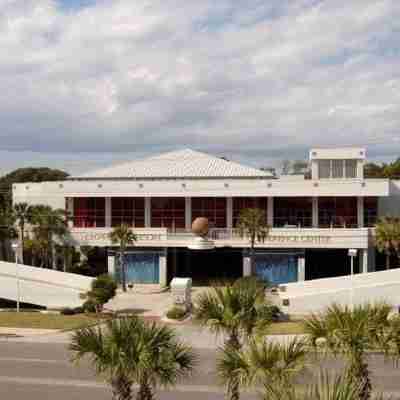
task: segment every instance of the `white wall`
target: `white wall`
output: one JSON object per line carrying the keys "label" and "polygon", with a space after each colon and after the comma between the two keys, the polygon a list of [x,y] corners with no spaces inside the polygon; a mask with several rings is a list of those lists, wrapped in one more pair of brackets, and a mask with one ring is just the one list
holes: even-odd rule
{"label": "white wall", "polygon": [[396,216],[400,217],[400,180],[391,180],[390,183],[390,193],[391,193],[390,197],[384,197],[379,199],[379,203],[378,212],[380,217],[387,216]]}
{"label": "white wall", "polygon": [[289,306],[285,307],[281,305],[283,310],[291,314],[307,314],[311,312],[318,312],[335,302],[344,305],[349,305],[351,301],[351,288],[353,285],[353,294],[354,304],[360,304],[371,302],[385,301],[394,306],[400,306],[400,268],[387,271],[375,272],[354,275],[353,279],[349,276],[338,277],[286,284],[286,291],[278,293],[281,303],[283,299],[289,299]]}
{"label": "white wall", "polygon": [[[90,288],[91,283],[93,279],[89,277],[29,266],[18,264],[18,270],[20,285],[20,301],[50,308],[75,307],[82,305],[84,301],[81,297],[81,294],[86,293]],[[0,262],[0,298],[12,300],[17,300],[17,292],[16,267],[14,263]]]}

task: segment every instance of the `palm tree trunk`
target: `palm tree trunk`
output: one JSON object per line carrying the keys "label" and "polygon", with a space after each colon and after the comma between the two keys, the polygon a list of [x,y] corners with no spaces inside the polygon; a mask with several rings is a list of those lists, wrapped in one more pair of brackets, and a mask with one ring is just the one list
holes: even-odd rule
{"label": "palm tree trunk", "polygon": [[[227,393],[227,397],[231,400],[239,400],[240,398],[240,387],[238,378],[236,375],[232,375],[228,383]],[[231,347],[236,350],[239,350],[241,346],[240,343],[238,335],[236,332],[232,332],[229,338],[226,342],[226,345]]]}
{"label": "palm tree trunk", "polygon": [[21,227],[20,234],[21,235],[20,240],[21,247],[20,252],[20,263],[23,264],[24,264],[24,223],[21,223]]}
{"label": "palm tree trunk", "polygon": [[111,381],[112,391],[112,399],[115,400],[132,400],[132,383],[126,376],[122,375],[118,375]]}
{"label": "palm tree trunk", "polygon": [[390,253],[387,253],[386,256],[386,270],[389,270],[390,268]]}
{"label": "palm tree trunk", "polygon": [[137,400],[153,400],[153,393],[150,385],[149,384],[147,379],[145,377],[140,384],[139,390],[137,394]]}
{"label": "palm tree trunk", "polygon": [[122,286],[123,292],[125,292],[127,291],[126,280],[126,269],[124,252],[125,251],[121,250],[121,261],[120,259],[121,266],[121,270]]}

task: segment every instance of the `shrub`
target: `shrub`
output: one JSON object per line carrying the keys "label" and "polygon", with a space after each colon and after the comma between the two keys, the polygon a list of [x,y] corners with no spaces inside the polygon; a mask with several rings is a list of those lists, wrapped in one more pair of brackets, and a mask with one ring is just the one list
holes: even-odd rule
{"label": "shrub", "polygon": [[101,311],[102,307],[106,303],[116,295],[117,285],[113,278],[107,274],[104,274],[99,276],[92,281],[91,289],[86,296],[87,300],[83,306],[85,312],[96,312]]}
{"label": "shrub", "polygon": [[93,313],[97,312],[97,305],[93,300],[89,299],[83,304],[83,309],[85,313]]}
{"label": "shrub", "polygon": [[176,306],[172,308],[166,313],[167,318],[171,319],[180,320],[184,319],[187,314],[187,312],[185,309]]}
{"label": "shrub", "polygon": [[60,312],[61,315],[74,315],[75,313],[74,309],[67,307],[65,308],[63,308]]}
{"label": "shrub", "polygon": [[84,308],[83,306],[81,307],[77,307],[73,309],[75,314],[82,314],[84,312]]}

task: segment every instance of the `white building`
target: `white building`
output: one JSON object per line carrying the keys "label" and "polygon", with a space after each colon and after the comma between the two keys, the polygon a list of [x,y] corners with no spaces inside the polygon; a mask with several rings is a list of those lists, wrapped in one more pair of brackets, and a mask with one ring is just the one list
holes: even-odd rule
{"label": "white building", "polygon": [[[104,247],[109,273],[117,273],[116,250],[108,239],[112,227],[125,223],[133,227],[138,239],[127,255],[128,279],[135,282],[167,284],[173,276],[190,276],[199,283],[213,279],[256,274],[276,284],[349,274],[350,262],[347,254],[349,248],[357,248],[356,270],[361,273],[375,270],[380,267],[373,244],[373,227],[379,215],[393,214],[400,215],[400,182],[383,179],[364,179],[363,170],[367,152],[362,148],[344,148],[340,149],[314,149],[310,150],[311,179],[297,176],[284,176],[276,180],[270,173],[191,150],[176,151],[112,167],[70,178],[66,181],[55,182],[14,184],[13,201],[34,204],[48,204],[55,208],[65,208],[73,218],[69,223],[73,242],[77,244]],[[249,270],[248,253],[249,241],[240,237],[234,229],[241,209],[257,206],[265,211],[270,233],[264,243],[258,243],[254,271]],[[207,217],[211,227],[209,236],[214,248],[206,250],[190,250],[195,238],[191,231],[192,221],[198,217]]]}

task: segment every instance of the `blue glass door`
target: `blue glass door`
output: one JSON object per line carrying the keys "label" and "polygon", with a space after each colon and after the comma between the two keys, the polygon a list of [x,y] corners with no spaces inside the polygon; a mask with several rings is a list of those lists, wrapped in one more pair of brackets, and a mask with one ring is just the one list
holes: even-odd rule
{"label": "blue glass door", "polygon": [[274,285],[292,282],[296,282],[298,280],[297,271],[297,255],[273,253],[270,254],[257,254],[255,257],[255,274],[260,278]]}
{"label": "blue glass door", "polygon": [[[141,253],[131,254],[125,254],[125,262],[127,277],[127,282],[138,283],[145,283],[154,284],[159,283],[159,255],[156,253]],[[119,267],[118,270],[118,280],[121,281],[121,272]]]}

